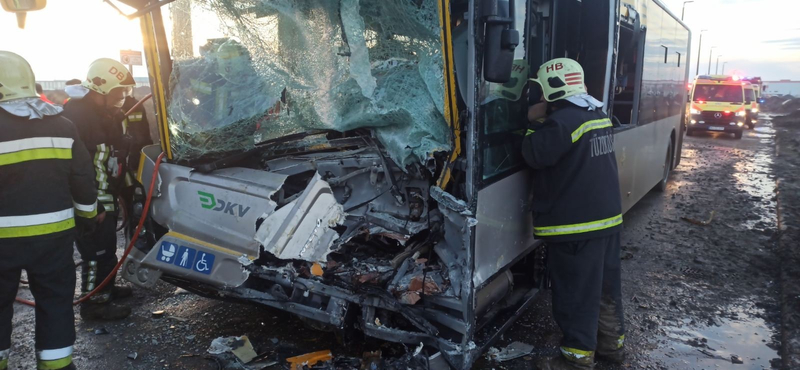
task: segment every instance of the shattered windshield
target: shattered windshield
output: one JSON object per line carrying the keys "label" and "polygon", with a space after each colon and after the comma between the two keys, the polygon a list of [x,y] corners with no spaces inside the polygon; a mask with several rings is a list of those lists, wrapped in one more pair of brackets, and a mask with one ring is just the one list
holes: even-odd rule
{"label": "shattered windshield", "polygon": [[449,130],[444,117],[444,88],[439,19],[437,2],[406,0],[180,0],[170,4],[167,30],[173,61],[167,112],[173,153],[177,159],[191,160],[251,148],[257,143],[295,133],[319,129],[343,132],[359,128],[371,128],[394,161],[403,167],[424,161],[435,152],[450,150]]}

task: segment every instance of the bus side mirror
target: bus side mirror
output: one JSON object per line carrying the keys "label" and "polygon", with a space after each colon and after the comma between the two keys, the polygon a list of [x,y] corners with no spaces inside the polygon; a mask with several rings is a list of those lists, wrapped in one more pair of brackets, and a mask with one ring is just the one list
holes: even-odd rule
{"label": "bus side mirror", "polygon": [[484,79],[490,82],[499,83],[505,83],[510,81],[514,58],[514,51],[520,40],[519,33],[514,27],[514,4],[506,0],[487,0],[483,2],[482,15],[484,26],[484,54],[483,63]]}
{"label": "bus side mirror", "polygon": [[24,29],[26,17],[28,11],[34,11],[43,9],[46,5],[46,0],[28,0],[24,1],[14,0],[0,0],[0,4],[5,11],[16,13],[18,26],[20,29]]}

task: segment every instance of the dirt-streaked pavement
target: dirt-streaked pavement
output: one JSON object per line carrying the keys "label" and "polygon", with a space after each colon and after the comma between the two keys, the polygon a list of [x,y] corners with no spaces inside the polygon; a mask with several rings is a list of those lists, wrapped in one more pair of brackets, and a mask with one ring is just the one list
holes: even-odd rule
{"label": "dirt-streaked pavement", "polygon": [[[781,260],[777,251],[778,242],[775,188],[775,133],[769,120],[762,120],[755,131],[748,131],[741,141],[727,135],[705,134],[685,138],[682,161],[665,193],[651,193],[625,215],[623,238],[623,277],[629,359],[624,369],[760,369],[778,365],[780,314],[779,301]],[[218,369],[218,364],[203,357],[210,341],[219,336],[248,335],[259,351],[272,351],[285,357],[328,348],[336,354],[357,356],[366,350],[382,349],[384,356],[398,355],[404,348],[368,339],[364,344],[341,346],[333,333],[316,332],[291,315],[263,307],[219,302],[177,292],[175,287],[163,283],[154,291],[139,290],[127,302],[135,308],[132,318],[116,323],[83,322],[76,314],[78,333],[75,361],[81,369]],[[550,318],[547,292],[503,339],[498,347],[518,340],[537,346],[533,355],[501,364],[482,359],[476,369],[532,369],[535,356],[554,354],[560,333]],[[15,311],[11,369],[33,369],[33,310],[18,304]],[[685,222],[682,217],[706,221],[714,211],[714,218],[707,227]],[[94,329],[105,328],[110,334],[94,335]],[[731,355],[740,357],[743,364],[732,364]],[[165,310],[161,317],[154,317],[152,311]],[[138,355],[133,361],[127,357],[134,352]],[[25,286],[19,294],[29,296]]]}

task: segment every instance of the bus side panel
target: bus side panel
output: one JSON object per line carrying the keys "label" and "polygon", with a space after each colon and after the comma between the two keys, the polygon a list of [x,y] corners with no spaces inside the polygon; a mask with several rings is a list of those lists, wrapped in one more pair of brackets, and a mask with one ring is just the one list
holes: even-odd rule
{"label": "bus side panel", "polygon": [[532,200],[532,174],[526,169],[515,173],[482,189],[478,193],[476,217],[478,222],[475,231],[475,268],[473,280],[475,286],[479,286],[505,267],[534,244],[532,227],[533,223],[530,204]]}

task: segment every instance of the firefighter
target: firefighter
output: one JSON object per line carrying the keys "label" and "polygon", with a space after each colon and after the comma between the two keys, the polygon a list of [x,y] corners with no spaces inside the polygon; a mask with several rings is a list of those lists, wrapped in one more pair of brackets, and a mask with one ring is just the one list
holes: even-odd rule
{"label": "firefighter", "polygon": [[0,370],[7,370],[12,331],[13,304],[18,288],[22,269],[26,270],[31,292],[36,302],[35,348],[39,369],[76,369],[72,363],[72,354],[75,337],[73,302],[76,281],[73,252],[76,227],[87,229],[94,225],[97,212],[97,197],[91,159],[72,122],[60,115],[61,109],[41,100],[35,91],[34,75],[28,63],[20,55],[0,50],[0,120],[0,321]]}
{"label": "firefighter", "polygon": [[[81,289],[84,294],[94,290],[112,271],[118,261],[116,254],[117,246],[116,228],[118,215],[118,206],[115,201],[119,191],[119,180],[122,175],[122,159],[117,150],[123,146],[123,122],[125,118],[121,108],[135,83],[131,74],[121,63],[112,59],[102,58],[91,63],[86,79],[82,81],[79,93],[71,94],[71,99],[64,107],[64,115],[75,123],[81,138],[93,159],[101,216],[102,220],[94,233],[77,239],[77,246],[82,258]],[[95,294],[79,307],[82,318],[89,320],[117,320],[127,317],[131,311],[131,307],[116,304],[113,300],[130,296],[132,292],[130,287],[109,284],[106,289]]]}
{"label": "firefighter", "polygon": [[[538,369],[594,369],[594,357],[616,363],[624,362],[624,330],[621,285],[620,257],[621,203],[611,121],[601,110],[602,103],[587,94],[582,67],[574,60],[559,57],[542,65],[533,81],[541,87],[542,102],[531,107],[528,116],[531,126],[523,140],[522,151],[526,163],[533,168],[534,186],[533,204],[534,234],[547,243],[547,264],[552,286],[552,302],[554,318],[562,331],[561,356],[538,361]],[[546,112],[547,117],[541,121],[540,116]]]}

